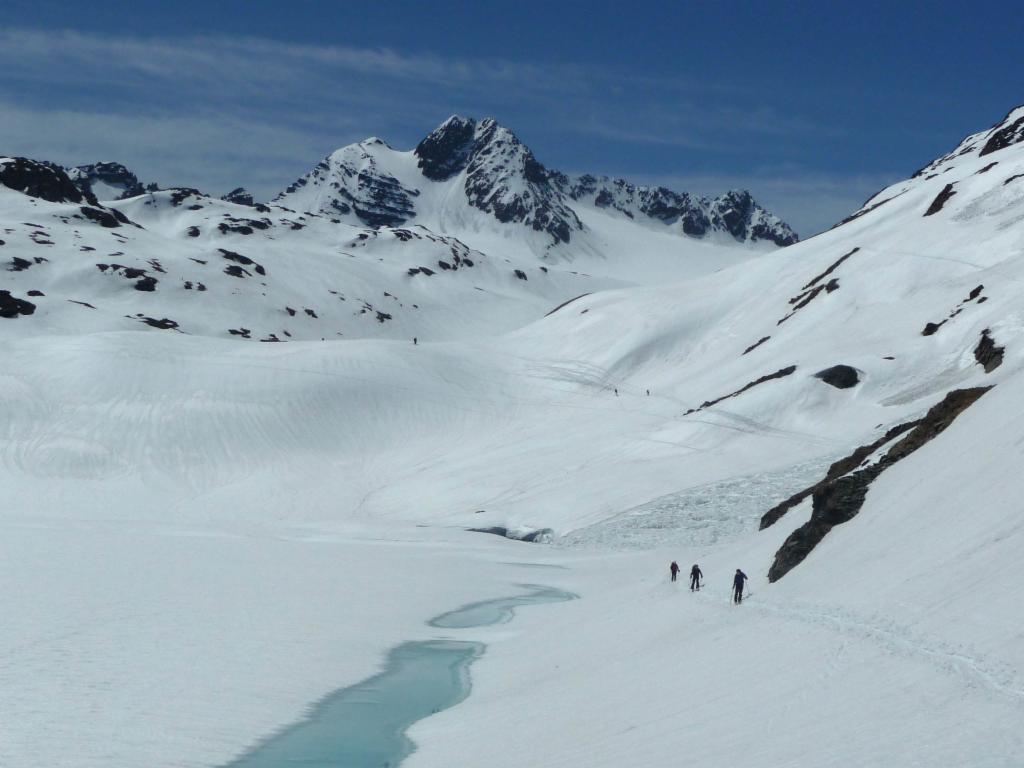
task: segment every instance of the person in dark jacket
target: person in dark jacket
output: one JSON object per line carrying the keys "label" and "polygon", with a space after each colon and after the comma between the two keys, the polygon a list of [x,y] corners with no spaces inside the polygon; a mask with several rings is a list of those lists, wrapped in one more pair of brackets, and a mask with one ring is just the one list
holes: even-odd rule
{"label": "person in dark jacket", "polygon": [[691,569],[690,576],[690,587],[691,591],[698,590],[700,589],[700,581],[702,577],[702,572],[697,564],[694,564]]}
{"label": "person in dark jacket", "polygon": [[734,603],[738,604],[742,602],[745,582],[749,577],[738,568],[737,567],[734,579]]}
{"label": "person in dark jacket", "polygon": [[670,565],[671,581],[675,582],[677,579],[677,575],[680,570],[680,568],[676,562],[672,561]]}

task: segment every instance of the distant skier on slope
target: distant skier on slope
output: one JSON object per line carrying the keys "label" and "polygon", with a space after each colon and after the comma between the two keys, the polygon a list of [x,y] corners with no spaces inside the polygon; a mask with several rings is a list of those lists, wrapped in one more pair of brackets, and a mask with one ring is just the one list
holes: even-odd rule
{"label": "distant skier on slope", "polygon": [[745,582],[749,577],[738,568],[737,567],[734,579],[734,603],[738,604],[742,602]]}
{"label": "distant skier on slope", "polygon": [[677,580],[677,575],[680,569],[676,561],[672,561],[670,565],[671,581],[674,582]]}
{"label": "distant skier on slope", "polygon": [[690,576],[690,587],[691,591],[700,590],[700,580],[703,574],[698,565],[694,564],[691,569]]}

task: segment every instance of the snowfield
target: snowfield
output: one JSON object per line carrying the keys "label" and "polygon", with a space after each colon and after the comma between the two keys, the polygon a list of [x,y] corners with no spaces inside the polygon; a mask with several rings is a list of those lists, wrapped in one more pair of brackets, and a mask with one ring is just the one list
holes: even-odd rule
{"label": "snowfield", "polygon": [[[1019,110],[909,180],[881,192],[844,225],[782,250],[636,234],[610,211],[586,210],[584,245],[546,259],[532,242],[501,251],[510,230],[467,208],[464,219],[374,229],[271,207],[267,231],[223,234],[212,223],[246,206],[164,192],[104,205],[140,225],[110,228],[72,217],[82,204],[42,200],[0,187],[0,310],[0,549],[0,766],[223,766],[304,713],[317,699],[378,672],[390,648],[407,641],[447,637],[485,643],[468,699],[411,727],[417,749],[402,766],[643,766],[698,762],[718,766],[1020,766],[1024,748],[1024,605],[1014,586],[1024,539],[1020,466],[1024,451],[1024,304],[1024,143],[1014,143]],[[872,482],[857,516],[834,527],[803,561],[772,585],[766,575],[784,541],[821,510],[808,499],[761,531],[761,514],[824,477],[830,464],[933,408],[952,390],[992,386],[950,424]],[[576,592],[581,600],[523,608],[510,623],[471,629],[431,629],[426,621],[466,603],[523,593],[527,583]],[[385,290],[398,296],[391,323],[351,313],[347,299],[386,301]],[[671,560],[702,565],[707,585],[699,594],[667,579]],[[475,264],[425,278],[406,271],[453,251]],[[467,528],[551,529],[552,543],[531,545]],[[125,270],[152,260],[156,291],[137,290]],[[740,566],[751,578],[743,606],[730,603],[731,574]],[[841,389],[816,376],[837,365],[854,371],[857,383]],[[288,329],[290,343],[251,343],[257,338]],[[424,191],[416,205],[451,214]],[[250,339],[226,332],[245,316]],[[137,321],[175,319],[181,332]],[[95,266],[121,258],[119,275]],[[221,247],[254,263],[222,258]],[[398,166],[384,170],[409,187]]]}

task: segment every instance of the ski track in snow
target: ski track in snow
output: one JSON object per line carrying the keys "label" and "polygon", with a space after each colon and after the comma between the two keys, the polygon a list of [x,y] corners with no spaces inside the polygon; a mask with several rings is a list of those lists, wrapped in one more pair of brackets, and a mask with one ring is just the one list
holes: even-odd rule
{"label": "ski track in snow", "polygon": [[923,660],[942,672],[962,678],[969,688],[981,687],[1010,700],[1024,709],[1024,684],[1013,666],[972,652],[969,648],[954,646],[937,637],[924,634],[902,625],[890,617],[862,615],[848,608],[794,603],[785,604],[758,599],[752,595],[750,600],[745,599],[742,609],[826,628],[844,636],[873,643],[888,652]]}

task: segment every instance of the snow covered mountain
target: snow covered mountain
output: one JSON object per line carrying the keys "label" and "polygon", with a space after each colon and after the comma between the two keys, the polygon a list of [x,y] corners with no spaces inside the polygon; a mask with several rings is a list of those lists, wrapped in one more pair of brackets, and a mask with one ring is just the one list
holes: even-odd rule
{"label": "snow covered mountain", "polygon": [[621,179],[596,178],[588,175],[574,178],[545,168],[512,131],[489,118],[479,121],[454,115],[423,139],[412,152],[397,151],[376,137],[334,152],[274,200],[297,210],[327,213],[372,226],[420,223],[443,233],[451,227],[485,227],[488,217],[507,226],[504,232],[515,232],[518,224],[544,236],[533,240],[538,253],[562,250],[576,239],[586,241],[591,234],[583,213],[587,209],[618,213],[627,220],[664,225],[671,231],[694,238],[721,235],[738,242],[766,242],[785,247],[799,239],[786,224],[760,207],[747,192],[733,191],[711,201],[661,188],[636,187]]}
{"label": "snow covered mountain", "polygon": [[437,340],[486,336],[520,327],[569,300],[592,291],[699,275],[756,257],[775,245],[764,237],[783,228],[742,192],[708,205],[701,238],[681,234],[668,207],[657,208],[654,227],[638,226],[623,203],[611,215],[569,193],[569,179],[545,170],[511,132],[488,119],[479,124],[453,117],[410,152],[396,152],[376,138],[337,151],[269,205],[259,204],[241,187],[218,200],[193,189],[144,188],[133,173],[115,162],[64,169],[46,162],[13,157],[0,161],[0,215],[7,237],[7,313],[27,319],[21,333],[123,330],[143,325],[165,331],[259,341],[389,338]]}
{"label": "snow covered mountain", "polygon": [[[84,765],[221,766],[308,711],[310,703],[377,672],[388,648],[408,638],[486,642],[467,700],[412,727],[417,748],[403,766],[668,765],[683,756],[712,765],[1016,766],[1024,749],[1019,723],[1024,701],[1024,604],[1011,594],[1024,537],[1020,464],[1024,457],[1024,107],[914,175],[881,191],[834,229],[780,250],[750,247],[750,228],[770,221],[741,195],[714,203],[604,180],[560,178],[497,125],[457,120],[409,154],[372,141],[341,150],[273,205],[249,207],[178,189],[102,204],[50,165],[0,158],[0,410],[0,484],[4,489],[0,609],[13,620],[0,629],[5,766],[60,765],[71,743]],[[526,579],[574,591],[582,599],[533,609],[492,630],[432,630],[423,621],[455,606],[515,592]],[[708,588],[680,595],[664,573],[670,560],[701,563]],[[728,600],[736,567],[749,574],[752,598],[736,608]],[[550,545],[523,543],[469,530],[543,531]],[[295,344],[245,344],[238,338],[290,338]]]}

